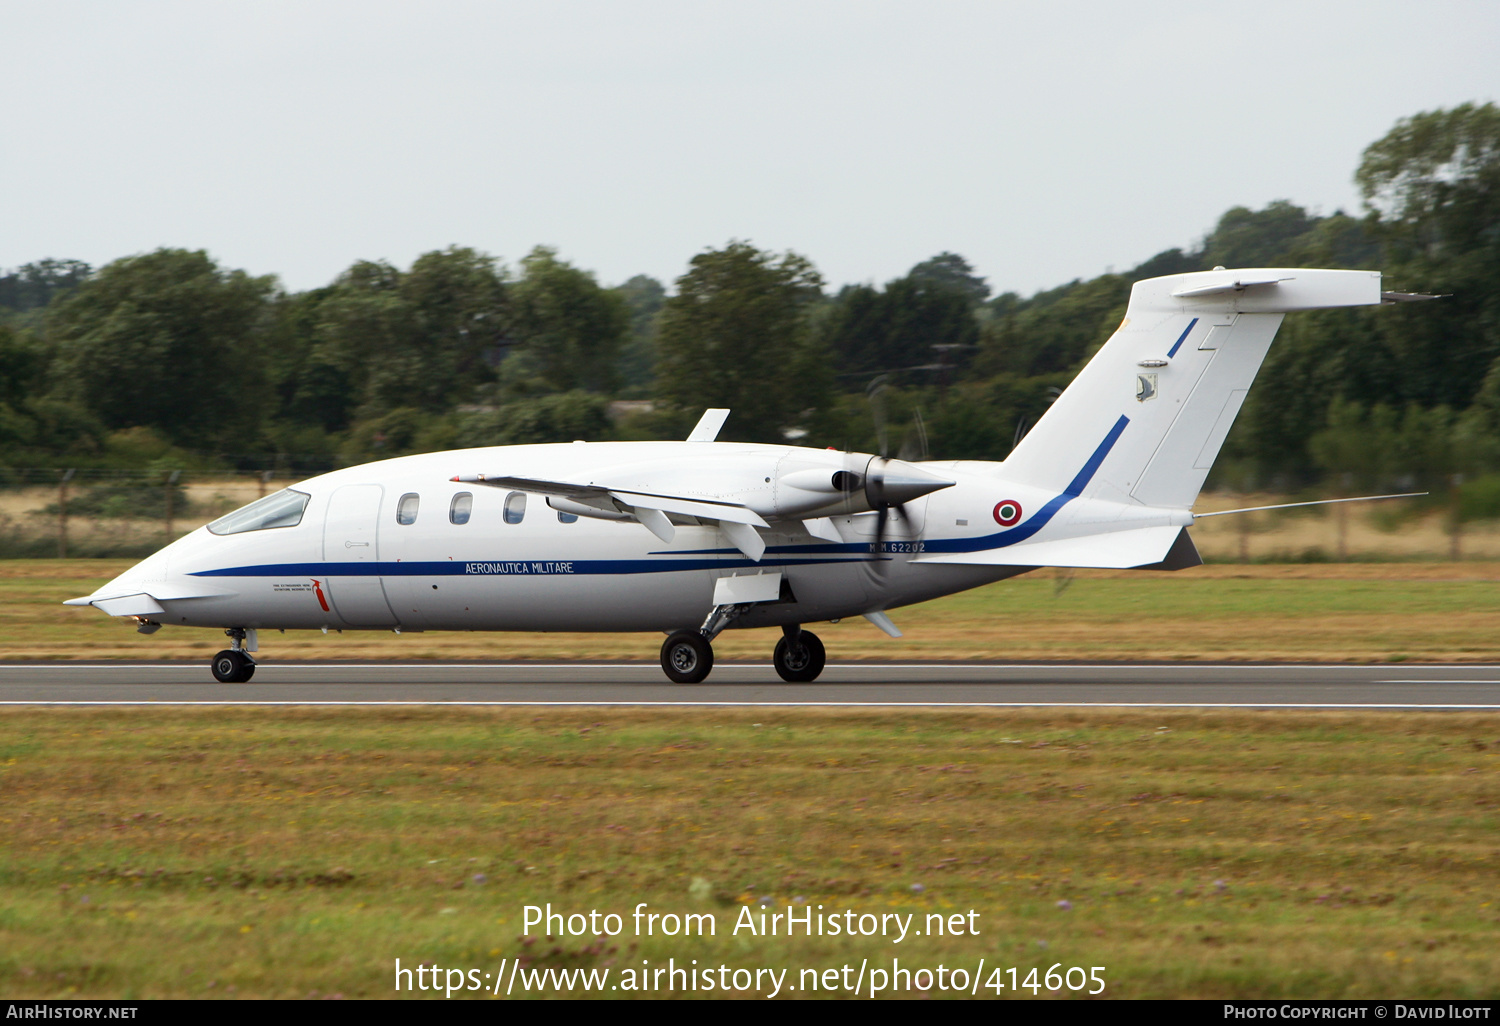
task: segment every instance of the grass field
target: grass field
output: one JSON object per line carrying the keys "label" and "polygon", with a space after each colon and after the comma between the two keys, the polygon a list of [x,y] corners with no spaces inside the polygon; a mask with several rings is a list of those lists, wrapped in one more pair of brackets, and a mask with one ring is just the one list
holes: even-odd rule
{"label": "grass field", "polygon": [[[1081,571],[1071,575],[1048,570],[892,613],[906,637],[890,640],[861,619],[809,626],[825,640],[831,660],[975,659],[1064,660],[1173,659],[1219,660],[1490,661],[1500,657],[1500,563],[1469,561],[1459,563],[1213,564],[1179,572]],[[62,600],[87,593],[130,565],[128,561],[86,560],[0,560],[0,659],[204,659],[226,644],[215,631],[168,627],[149,637],[91,608],[63,607]],[[320,659],[591,659],[655,661],[661,640],[659,635],[425,633],[421,634],[294,632],[261,636],[262,661]],[[767,661],[779,632],[729,630],[714,642],[718,658]]]}
{"label": "grass field", "polygon": [[[1106,997],[1494,997],[1500,976],[1500,718],[1495,715],[1189,712],[633,710],[10,710],[0,751],[0,992],[9,997],[391,996],[395,962],[491,971],[520,956],[528,967],[624,969],[698,959],[700,965],[801,970],[844,966],[997,967],[1105,966]],[[730,932],[742,907],[762,904],[865,913],[976,914],[977,937],[764,938]],[[615,939],[522,937],[522,905],[552,903],[556,910],[621,913],[626,929]],[[715,914],[715,937],[634,937],[629,912],[642,900],[655,912]]]}

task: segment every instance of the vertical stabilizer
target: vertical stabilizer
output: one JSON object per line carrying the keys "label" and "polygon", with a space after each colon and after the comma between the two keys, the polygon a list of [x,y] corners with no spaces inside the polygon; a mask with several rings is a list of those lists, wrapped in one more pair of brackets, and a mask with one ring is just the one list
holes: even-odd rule
{"label": "vertical stabilizer", "polygon": [[[1134,285],[1124,322],[1004,462],[1006,477],[1047,489],[1151,506],[1184,508],[1191,506],[1240,409],[1286,312],[1381,303],[1379,272],[1317,269],[1208,270],[1145,280]],[[1101,459],[1094,474],[1080,485],[1078,470],[1092,459]],[[1101,440],[1114,439],[1100,458]]]}

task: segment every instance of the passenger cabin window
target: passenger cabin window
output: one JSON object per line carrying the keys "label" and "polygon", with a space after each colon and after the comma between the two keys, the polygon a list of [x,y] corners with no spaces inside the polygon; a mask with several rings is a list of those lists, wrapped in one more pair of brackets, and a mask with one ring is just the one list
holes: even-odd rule
{"label": "passenger cabin window", "polygon": [[468,523],[472,514],[473,497],[472,493],[462,492],[454,495],[450,505],[449,519],[452,524],[461,525]]}
{"label": "passenger cabin window", "polygon": [[503,517],[505,524],[520,524],[524,518],[526,503],[526,495],[521,492],[510,492],[504,502]]}
{"label": "passenger cabin window", "polygon": [[575,523],[579,519],[577,515],[558,510],[557,517],[560,523],[567,524]]}
{"label": "passenger cabin window", "polygon": [[206,526],[209,531],[217,535],[228,535],[269,529],[292,527],[299,524],[311,496],[300,492],[286,489],[260,499],[220,518]]}
{"label": "passenger cabin window", "polygon": [[412,525],[417,517],[420,496],[416,493],[407,493],[402,495],[397,505],[396,518],[398,525]]}

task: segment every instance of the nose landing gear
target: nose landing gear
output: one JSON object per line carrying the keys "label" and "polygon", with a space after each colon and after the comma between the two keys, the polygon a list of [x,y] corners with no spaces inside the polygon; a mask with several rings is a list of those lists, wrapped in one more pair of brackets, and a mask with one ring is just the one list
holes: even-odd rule
{"label": "nose landing gear", "polygon": [[667,638],[661,649],[661,664],[665,673],[673,682],[681,684],[699,684],[707,677],[713,666],[713,653],[709,640],[696,630],[682,630],[674,633]]}
{"label": "nose landing gear", "polygon": [[231,640],[231,648],[217,653],[211,663],[211,670],[217,681],[224,683],[244,683],[251,679],[257,666],[242,645],[248,633],[244,628],[231,628],[224,631]]}

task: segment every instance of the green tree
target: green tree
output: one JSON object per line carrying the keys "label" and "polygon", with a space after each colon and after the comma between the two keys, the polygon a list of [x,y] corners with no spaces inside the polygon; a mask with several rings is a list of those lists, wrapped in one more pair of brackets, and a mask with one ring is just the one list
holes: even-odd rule
{"label": "green tree", "polygon": [[984,327],[980,354],[976,362],[982,374],[1007,373],[1027,378],[1075,368],[1108,339],[1122,321],[1131,283],[1120,275],[1103,275],[1086,282],[1078,281],[1039,294],[1019,304],[1006,302],[1001,313],[992,314]]}
{"label": "green tree", "polygon": [[629,330],[630,310],[622,294],[600,287],[593,275],[557,258],[556,250],[538,246],[521,263],[522,276],[512,289],[513,312],[512,331],[519,348],[517,353],[551,389],[560,392],[580,389],[599,392],[612,390],[619,384],[618,359]]}
{"label": "green tree", "polygon": [[0,306],[19,312],[44,308],[57,296],[70,291],[86,280],[92,270],[89,264],[81,261],[48,258],[24,265],[7,274],[0,275]]}
{"label": "green tree", "polygon": [[[319,398],[358,398],[360,416],[377,417],[402,406],[437,414],[469,399],[494,377],[491,365],[510,341],[510,302],[503,271],[494,257],[461,246],[422,254],[405,274],[386,262],[361,261],[347,269],[327,292],[310,301],[311,309],[292,313],[313,325],[314,339],[300,357],[300,372],[308,378],[288,400],[297,411],[316,408]],[[340,418],[327,418],[330,428]]]}
{"label": "green tree", "polygon": [[1413,304],[1390,311],[1381,326],[1403,368],[1403,398],[1428,406],[1468,407],[1486,370],[1500,355],[1500,168],[1500,109],[1489,103],[1428,112],[1400,120],[1387,135],[1367,148],[1355,177],[1370,213],[1369,228],[1384,246],[1388,287],[1450,294],[1440,303]]}
{"label": "green tree", "polygon": [[1316,222],[1304,209],[1285,200],[1276,200],[1259,212],[1237,206],[1226,212],[1204,242],[1202,262],[1206,267],[1221,266],[1232,268],[1274,266],[1301,237],[1311,232]]}
{"label": "green tree", "polygon": [[990,297],[991,289],[984,278],[976,274],[971,264],[963,256],[945,251],[914,266],[906,276],[912,281],[925,283],[937,289],[961,294],[973,305],[981,304]]}
{"label": "green tree", "polygon": [[646,275],[635,275],[614,290],[625,301],[630,317],[629,335],[621,353],[620,372],[625,395],[632,397],[648,395],[654,378],[656,357],[656,337],[659,315],[666,296],[666,291],[662,283]]}
{"label": "green tree", "polygon": [[[927,371],[941,364],[947,366],[967,356],[967,350],[978,345],[980,328],[971,308],[971,294],[914,275],[889,282],[883,291],[869,286],[848,286],[840,292],[821,324],[821,333],[841,375]],[[863,387],[863,382],[855,377],[845,377],[850,388]]]}
{"label": "green tree", "polygon": [[275,279],[222,269],[203,251],[164,249],[112,262],[49,309],[47,337],[56,346],[58,379],[63,394],[75,397],[110,428],[150,426],[186,448],[242,447],[255,434],[263,413],[265,395],[260,360],[260,343]]}
{"label": "green tree", "polygon": [[782,440],[782,430],[796,423],[806,409],[819,404],[826,377],[826,356],[816,345],[808,326],[808,309],[821,298],[822,279],[807,258],[789,252],[779,256],[733,240],[724,249],[705,251],[692,258],[689,271],[676,280],[677,294],[665,301],[660,318],[657,393],[663,403],[687,416],[707,407],[729,407],[735,412],[726,426],[725,436],[772,442]]}
{"label": "green tree", "polygon": [[515,399],[493,410],[460,415],[455,444],[468,447],[603,439],[609,434],[608,401],[602,396],[579,390]]}

